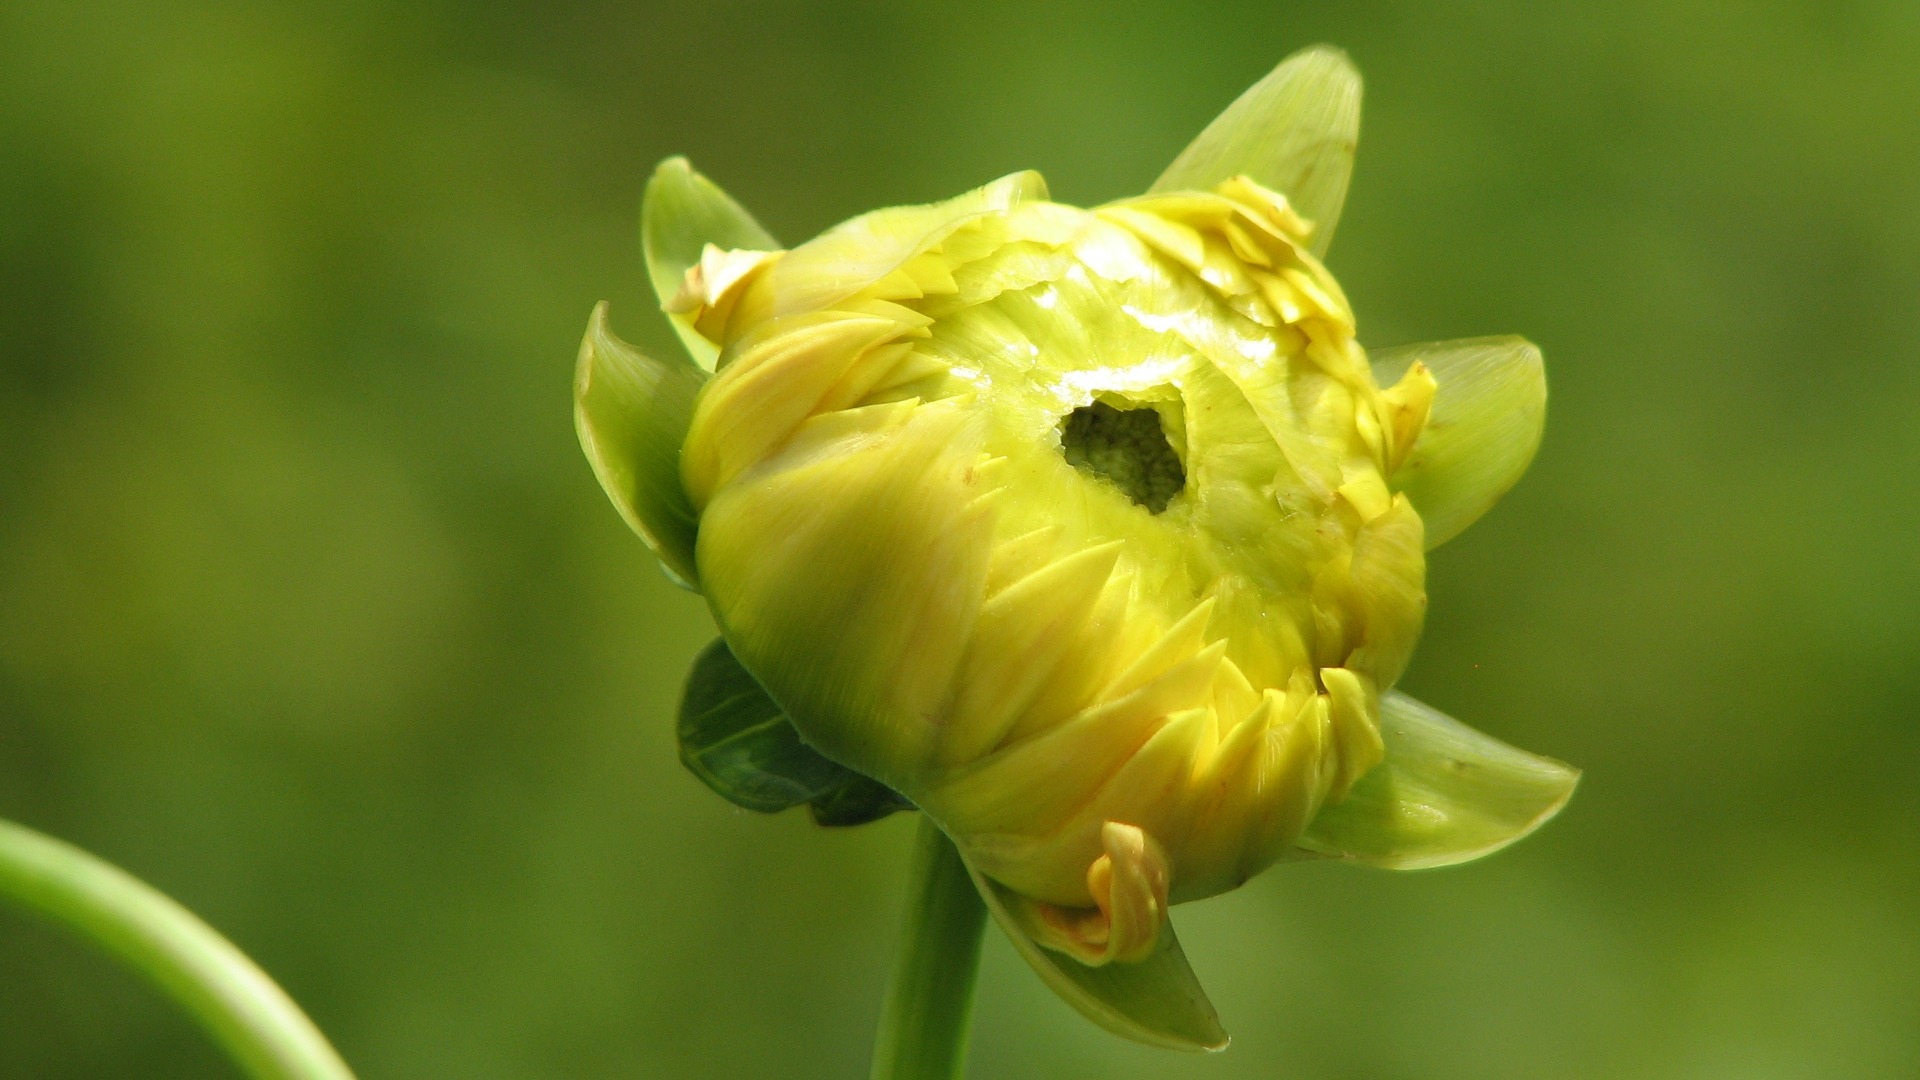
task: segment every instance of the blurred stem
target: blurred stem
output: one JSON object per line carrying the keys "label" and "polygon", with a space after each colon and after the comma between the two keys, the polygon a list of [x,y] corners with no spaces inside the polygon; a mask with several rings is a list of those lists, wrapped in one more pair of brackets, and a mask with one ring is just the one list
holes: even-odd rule
{"label": "blurred stem", "polygon": [[902,946],[879,1024],[870,1080],[954,1080],[962,1076],[985,909],[955,846],[936,825],[922,815],[913,858]]}
{"label": "blurred stem", "polygon": [[232,944],[173,900],[115,867],[71,845],[10,822],[0,821],[0,897],[78,933],[117,961],[140,972],[201,1023],[247,1073],[258,1080],[352,1080],[352,1074],[322,1034],[277,985]]}

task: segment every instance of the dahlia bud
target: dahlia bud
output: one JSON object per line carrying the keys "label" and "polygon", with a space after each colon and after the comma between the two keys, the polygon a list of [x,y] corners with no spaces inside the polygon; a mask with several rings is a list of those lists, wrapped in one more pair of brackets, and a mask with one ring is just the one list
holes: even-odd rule
{"label": "dahlia bud", "polygon": [[[896,791],[948,833],[986,899],[1041,976],[1092,1017],[1138,1039],[1211,1046],[1224,1039],[1167,923],[1168,907],[1237,887],[1273,861],[1334,856],[1390,866],[1442,865],[1509,843],[1552,815],[1577,774],[1471,731],[1391,690],[1420,635],[1426,549],[1459,531],[1510,486],[1533,456],[1546,394],[1537,351],[1518,338],[1408,348],[1371,357],[1356,341],[1355,314],[1319,257],[1338,215],[1357,131],[1358,79],[1342,55],[1311,49],[1258,83],[1183,154],[1151,193],[1088,211],[1052,202],[1038,174],[1019,173],[943,203],[879,210],[783,251],[722,192],[673,160],[657,174],[648,197],[648,256],[664,304],[698,365],[651,361],[607,333],[601,312],[590,327],[577,384],[584,446],[616,504],[676,576],[708,598],[725,647],[703,659],[696,685],[722,685],[682,718],[690,765],[729,797],[759,809]],[[737,730],[791,724],[778,747],[764,739],[701,739],[735,689],[763,704]],[[745,803],[729,775],[778,775],[794,782],[771,805]]]}

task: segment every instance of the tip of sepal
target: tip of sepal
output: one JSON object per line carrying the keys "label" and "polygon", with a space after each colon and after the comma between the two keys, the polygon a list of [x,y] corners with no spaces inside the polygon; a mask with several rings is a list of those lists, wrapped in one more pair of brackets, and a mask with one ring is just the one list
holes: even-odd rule
{"label": "tip of sepal", "polygon": [[1351,58],[1345,49],[1330,43],[1320,42],[1305,47],[1297,51],[1290,59],[1311,59],[1317,62],[1340,64],[1352,68]]}

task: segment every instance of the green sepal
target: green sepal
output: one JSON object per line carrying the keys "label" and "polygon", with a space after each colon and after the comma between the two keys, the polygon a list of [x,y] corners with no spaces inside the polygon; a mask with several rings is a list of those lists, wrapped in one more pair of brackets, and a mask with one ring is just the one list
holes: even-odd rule
{"label": "green sepal", "polygon": [[[780,245],[743,207],[705,176],[693,170],[686,158],[675,156],[660,163],[649,181],[643,199],[641,222],[642,244],[651,283],[663,307],[679,290],[688,270],[699,262],[705,245],[712,244],[722,249],[778,250]],[[695,362],[708,371],[714,370],[719,348],[698,333],[684,317],[670,314],[669,319]]]}
{"label": "green sepal", "polygon": [[1359,73],[1341,50],[1320,44],[1294,53],[1234,101],[1180,154],[1150,188],[1150,193],[1210,190],[1236,175],[1244,175],[1286,196],[1293,209],[1314,224],[1309,247],[1315,256],[1324,256],[1338,222],[1349,185],[1358,135],[1362,86]]}
{"label": "green sepal", "polygon": [[1297,843],[1308,855],[1348,860],[1394,869],[1413,869],[1450,865],[1488,854],[1522,838],[1554,815],[1569,799],[1581,773],[1564,763],[1521,751],[1473,729],[1396,690],[1381,697],[1380,722],[1385,760],[1359,779],[1342,801],[1321,811]]}
{"label": "green sepal", "polygon": [[1214,1008],[1190,966],[1170,923],[1161,927],[1154,953],[1135,964],[1115,962],[1093,967],[1037,943],[1009,908],[1021,899],[968,863],[968,870],[990,913],[1009,937],[1016,950],[1050,988],[1084,1016],[1113,1033],[1149,1045],[1178,1050],[1221,1050],[1230,1042]]}
{"label": "green sepal", "polygon": [[685,766],[719,795],[746,809],[769,814],[807,803],[819,825],[838,826],[864,824],[912,806],[904,797],[873,780],[828,759],[807,745],[779,706],[736,659],[723,638],[714,640],[696,659],[687,678],[678,716],[679,753]]}
{"label": "green sepal", "polygon": [[1540,350],[1522,337],[1504,336],[1411,345],[1371,351],[1373,373],[1380,386],[1392,385],[1416,360],[1428,366],[1437,387],[1426,427],[1388,483],[1406,494],[1420,515],[1425,527],[1425,545],[1429,551],[1466,529],[1516,484],[1531,462],[1540,443],[1546,415],[1547,387]]}
{"label": "green sepal", "polygon": [[604,490],[629,525],[645,540],[676,584],[699,591],[694,554],[698,520],[680,479],[680,457],[697,395],[708,374],[686,363],[657,361],[611,334],[606,322],[606,302],[595,307],[581,347],[575,378],[575,424],[581,444]]}

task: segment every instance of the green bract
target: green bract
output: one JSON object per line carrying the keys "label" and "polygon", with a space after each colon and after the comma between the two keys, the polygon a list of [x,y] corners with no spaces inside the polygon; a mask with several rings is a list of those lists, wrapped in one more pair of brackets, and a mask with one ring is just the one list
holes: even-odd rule
{"label": "green bract", "polygon": [[645,200],[644,244],[654,282],[695,362],[653,360],[611,337],[597,310],[583,347],[577,390],[581,438],[609,495],[676,578],[704,592],[724,633],[691,678],[680,731],[687,765],[724,796],[760,811],[807,803],[824,823],[864,821],[912,804],[935,820],[959,848],[992,912],[1043,978],[1090,1017],[1126,1035],[1169,1046],[1219,1046],[1225,1037],[1167,922],[1168,905],[1226,891],[1280,858],[1335,857],[1400,868],[1455,863],[1512,842],[1559,809],[1577,778],[1569,767],[1511,749],[1393,691],[1424,620],[1424,551],[1463,529],[1518,479],[1538,444],[1546,394],[1537,350],[1520,339],[1482,339],[1365,354],[1342,290],[1319,261],[1344,198],[1358,125],[1359,79],[1340,52],[1315,48],[1291,58],[1224,112],[1145,195],[1088,211],[1052,202],[1036,173],[1016,174],[941,204],[874,211],[784,252],[727,196],[677,158],[659,168]]}

